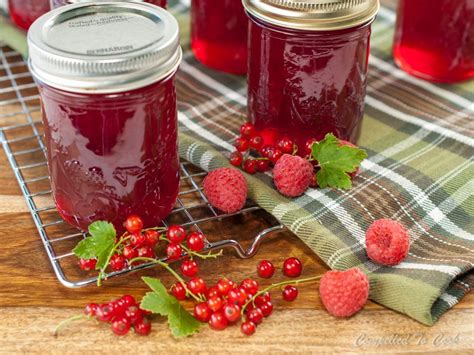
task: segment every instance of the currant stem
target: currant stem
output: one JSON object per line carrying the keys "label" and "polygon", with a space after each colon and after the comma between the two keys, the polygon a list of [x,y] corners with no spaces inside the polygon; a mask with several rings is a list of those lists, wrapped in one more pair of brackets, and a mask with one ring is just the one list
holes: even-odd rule
{"label": "currant stem", "polygon": [[[208,254],[201,254],[201,253],[190,250],[188,247],[183,244],[181,244],[182,249],[192,258],[192,256],[195,256],[200,258],[201,259],[209,259],[213,258],[214,259],[222,255],[223,254],[223,250],[221,249],[218,253],[214,254],[212,254],[212,250],[211,252],[210,250]],[[171,243],[171,241],[165,237],[164,236],[161,240]]]}
{"label": "currant stem", "polygon": [[269,291],[274,288],[281,287],[287,285],[306,283],[317,281],[323,276],[322,275],[320,275],[316,276],[294,280],[290,280],[277,283],[274,283],[258,292],[251,298],[246,302],[242,308],[241,312],[242,316],[245,312],[245,311],[249,304],[254,302],[257,297]]}
{"label": "currant stem", "polygon": [[53,333],[55,337],[57,337],[60,330],[67,325],[72,322],[84,319],[88,319],[91,318],[85,315],[77,315],[70,318],[64,320],[59,323],[55,328]]}
{"label": "currant stem", "polygon": [[133,259],[128,263],[133,264],[134,262],[141,261],[148,262],[157,264],[163,267],[175,277],[183,286],[186,291],[187,295],[189,295],[195,299],[196,301],[201,302],[202,298],[197,296],[192,292],[190,291],[182,277],[173,270],[168,264],[157,259],[144,257],[138,257]]}

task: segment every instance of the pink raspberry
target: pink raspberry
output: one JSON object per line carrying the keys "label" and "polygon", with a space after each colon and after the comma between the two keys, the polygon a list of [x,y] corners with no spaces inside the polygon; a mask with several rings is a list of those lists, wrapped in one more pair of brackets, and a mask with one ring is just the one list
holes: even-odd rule
{"label": "pink raspberry", "polygon": [[319,289],[322,302],[329,313],[337,317],[349,317],[356,313],[363,308],[367,301],[369,293],[369,282],[367,276],[358,268],[352,268],[345,271],[330,271],[324,274],[320,281],[320,285]]}
{"label": "pink raspberry", "polygon": [[389,266],[399,264],[407,255],[409,250],[410,244],[409,236],[407,230],[399,222],[388,219],[380,219],[373,222],[366,231],[366,248],[368,257],[372,260],[380,264]]}
{"label": "pink raspberry", "polygon": [[219,168],[209,173],[204,180],[203,183],[204,192],[210,203],[214,207],[226,213],[234,213],[242,209],[246,201],[248,189],[246,180],[243,174],[238,170],[230,168]]}
{"label": "pink raspberry", "polygon": [[313,167],[311,163],[302,157],[285,154],[277,162],[273,170],[274,183],[280,193],[288,197],[296,197],[302,195],[307,190],[311,183],[313,176]]}

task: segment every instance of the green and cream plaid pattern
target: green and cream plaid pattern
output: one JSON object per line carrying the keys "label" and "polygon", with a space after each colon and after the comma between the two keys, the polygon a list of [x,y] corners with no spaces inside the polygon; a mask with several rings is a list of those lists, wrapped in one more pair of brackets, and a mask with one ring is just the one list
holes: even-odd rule
{"label": "green and cream plaid pattern", "polygon": [[[368,151],[369,157],[363,164],[361,172],[355,180],[353,189],[347,192],[328,189],[310,189],[301,197],[291,200],[282,196],[273,188],[271,177],[265,174],[247,175],[250,191],[249,197],[277,218],[300,238],[333,269],[343,269],[358,266],[368,273],[371,281],[371,299],[430,326],[446,311],[457,303],[470,289],[474,283],[472,272],[474,260],[473,216],[474,212],[474,174],[473,155],[474,81],[453,86],[436,85],[410,77],[395,66],[391,56],[391,47],[394,28],[395,12],[383,7],[373,27],[372,46],[365,118],[359,144]],[[181,26],[184,59],[177,77],[180,131],[180,152],[182,157],[206,170],[229,165],[226,155],[233,150],[232,141],[238,134],[238,129],[246,117],[246,78],[223,74],[204,67],[196,61],[189,48],[189,1],[170,1],[170,10],[177,15]],[[409,229],[412,245],[408,258],[396,267],[382,267],[368,260],[364,248],[365,231],[372,221],[380,218],[390,218],[398,220]]]}

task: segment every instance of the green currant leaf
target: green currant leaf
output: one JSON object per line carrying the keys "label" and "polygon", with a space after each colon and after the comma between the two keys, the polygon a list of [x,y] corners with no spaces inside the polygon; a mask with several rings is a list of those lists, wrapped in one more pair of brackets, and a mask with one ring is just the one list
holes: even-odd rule
{"label": "green currant leaf", "polygon": [[312,149],[312,157],[319,163],[320,169],[317,174],[317,179],[318,183],[321,188],[329,187],[343,189],[351,189],[352,183],[349,174],[357,170],[363,160],[367,157],[367,153],[362,149],[355,147],[347,146],[342,146],[339,139],[329,132],[322,141],[313,144]]}
{"label": "green currant leaf", "polygon": [[146,293],[140,304],[140,308],[163,316],[167,317],[169,326],[174,337],[186,337],[198,332],[201,324],[188,312],[187,312],[173,296],[169,295],[166,289],[163,285],[160,280],[148,277],[142,277],[143,280],[153,291]]}
{"label": "green currant leaf", "polygon": [[106,266],[107,259],[113,248],[115,243],[116,233],[114,226],[110,223],[103,221],[96,221],[89,226],[89,236],[77,244],[73,251],[77,257],[86,259],[97,258],[97,262],[96,269],[99,270]]}

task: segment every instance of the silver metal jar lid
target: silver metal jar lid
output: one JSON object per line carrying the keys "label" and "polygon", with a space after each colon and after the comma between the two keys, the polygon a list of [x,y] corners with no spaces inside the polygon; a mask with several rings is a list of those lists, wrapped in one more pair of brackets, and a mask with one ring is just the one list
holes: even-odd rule
{"label": "silver metal jar lid", "polygon": [[243,0],[244,7],[248,13],[268,23],[283,27],[304,30],[318,31],[333,30],[337,30],[354,27],[369,22],[374,19],[380,7],[379,0]]}
{"label": "silver metal jar lid", "polygon": [[169,76],[177,70],[183,54],[179,45],[179,30],[177,21],[169,12],[152,4],[137,2],[102,2],[100,3],[82,3],[59,8],[44,15],[34,22],[28,31],[29,67],[36,79],[50,86],[68,91],[86,93],[110,93],[126,91],[146,86]]}

